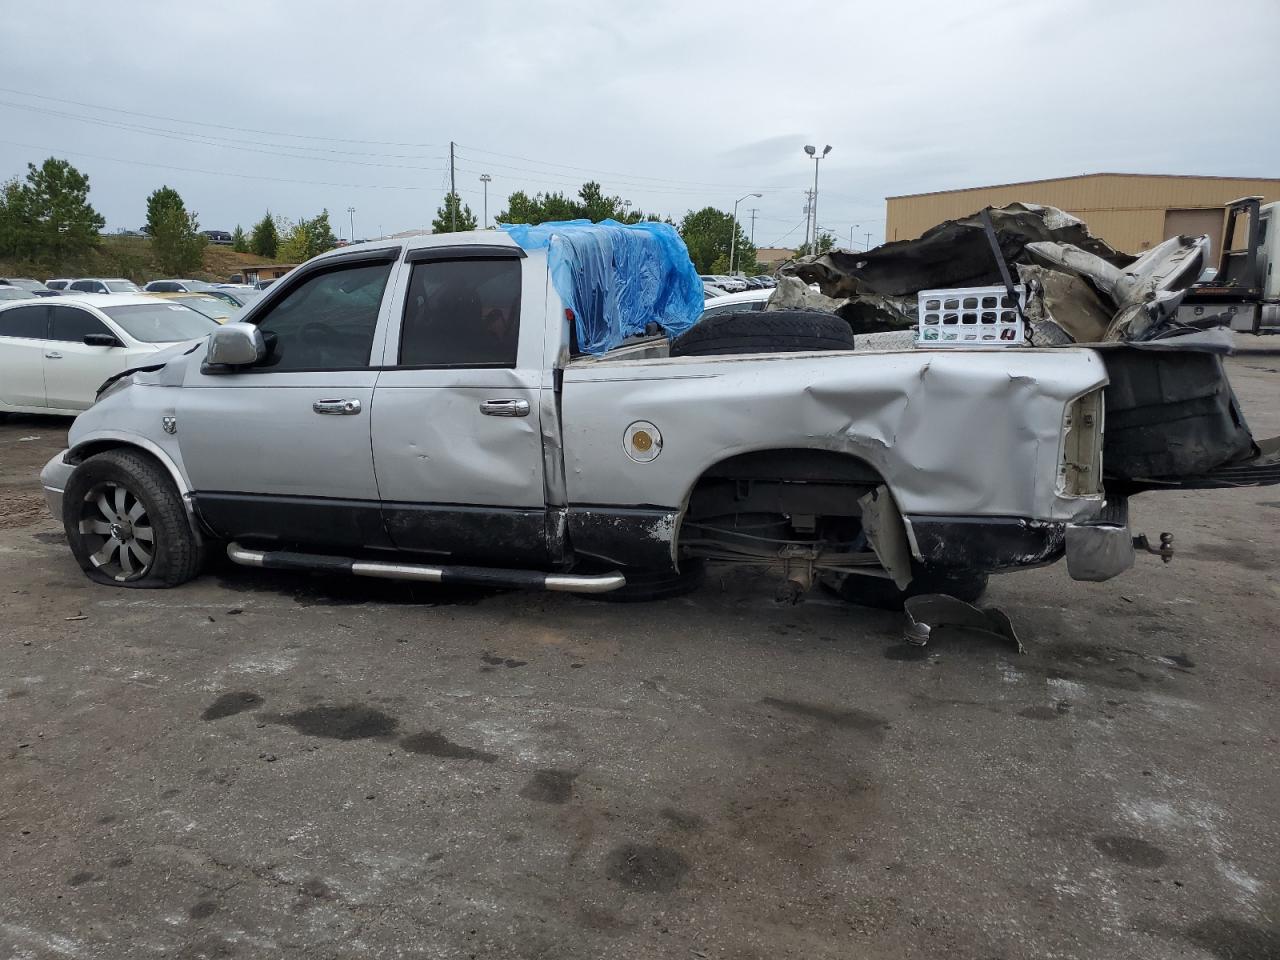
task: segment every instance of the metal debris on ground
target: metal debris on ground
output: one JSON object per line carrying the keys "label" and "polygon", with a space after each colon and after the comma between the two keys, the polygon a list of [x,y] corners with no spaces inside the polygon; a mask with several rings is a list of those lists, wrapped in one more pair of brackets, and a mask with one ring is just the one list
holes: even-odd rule
{"label": "metal debris on ground", "polygon": [[1018,653],[1024,653],[1025,649],[1007,614],[995,607],[980,608],[945,594],[923,594],[906,599],[904,606],[907,622],[903,638],[910,645],[921,646],[927,645],[934,631],[941,627],[951,627],[990,634],[1012,643]]}

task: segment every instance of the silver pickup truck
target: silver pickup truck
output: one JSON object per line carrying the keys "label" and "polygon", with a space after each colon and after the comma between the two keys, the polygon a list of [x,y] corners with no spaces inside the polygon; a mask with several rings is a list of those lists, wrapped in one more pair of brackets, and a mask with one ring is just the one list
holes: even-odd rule
{"label": "silver pickup truck", "polygon": [[[688,590],[705,559],[771,566],[795,594],[823,579],[857,600],[865,586],[900,596],[924,590],[976,596],[989,574],[1068,559],[1074,577],[1105,580],[1134,562],[1123,495],[1180,481],[1127,476],[1103,491],[1104,403],[1110,359],[1091,349],[804,351],[672,356],[666,336],[637,336],[600,355],[579,353],[574,322],[549,275],[547,250],[523,248],[504,232],[479,232],[364,244],[325,254],[296,269],[231,323],[107,384],[70,430],[70,447],[44,467],[42,485],[79,564],[93,581],[128,587],[173,587],[193,577],[214,545],[238,564],[436,582],[518,586],[642,599]],[[1160,360],[1155,351],[1128,360],[1139,366]]]}

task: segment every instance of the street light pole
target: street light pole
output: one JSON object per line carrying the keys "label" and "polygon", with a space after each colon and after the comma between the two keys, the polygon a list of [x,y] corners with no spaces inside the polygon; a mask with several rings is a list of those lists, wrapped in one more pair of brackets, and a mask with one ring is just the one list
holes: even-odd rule
{"label": "street light pole", "polygon": [[492,178],[488,173],[481,174],[479,178],[483,185],[484,192],[483,221],[483,228],[488,230],[487,200],[487,191],[488,185]]}
{"label": "street light pole", "polygon": [[831,145],[826,145],[820,155],[816,152],[816,147],[812,145],[804,145],[805,152],[813,158],[815,163],[815,172],[813,192],[811,202],[811,218],[813,226],[811,255],[817,255],[819,243],[818,230],[817,205],[818,195],[818,162],[827,156],[832,148]]}
{"label": "street light pole", "polygon": [[736,246],[737,220],[737,213],[738,205],[744,200],[750,198],[759,198],[763,195],[757,192],[747,194],[735,201],[733,209],[730,258],[729,263],[729,275],[733,275]]}
{"label": "street light pole", "polygon": [[354,228],[354,222],[353,218],[355,210],[354,206],[350,206],[346,209],[349,214],[350,232],[350,242],[355,243]]}

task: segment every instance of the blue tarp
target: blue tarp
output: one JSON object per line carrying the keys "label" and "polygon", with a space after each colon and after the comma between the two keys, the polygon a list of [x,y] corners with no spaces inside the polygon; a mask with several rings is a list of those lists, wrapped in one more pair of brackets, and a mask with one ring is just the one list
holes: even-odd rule
{"label": "blue tarp", "polygon": [[587,220],[531,224],[499,224],[524,250],[547,249],[551,280],[564,305],[574,312],[579,350],[598,355],[618,347],[626,337],[642,334],[649,323],[657,323],[671,338],[685,332],[700,318],[704,304],[703,285],[677,231],[668,224],[652,222],[624,224],[608,219],[595,225]]}

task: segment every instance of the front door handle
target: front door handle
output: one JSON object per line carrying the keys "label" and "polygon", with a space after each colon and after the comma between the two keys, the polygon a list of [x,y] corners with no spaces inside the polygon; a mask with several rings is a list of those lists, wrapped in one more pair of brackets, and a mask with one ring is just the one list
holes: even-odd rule
{"label": "front door handle", "polygon": [[361,412],[361,402],[357,399],[351,399],[333,398],[316,400],[313,404],[313,411],[319,414],[334,415],[355,415]]}
{"label": "front door handle", "polygon": [[61,359],[63,358],[61,354],[55,351],[45,353],[45,359]]}
{"label": "front door handle", "polygon": [[512,417],[524,417],[529,415],[530,405],[526,399],[491,399],[481,402],[480,407],[482,413],[489,416]]}

